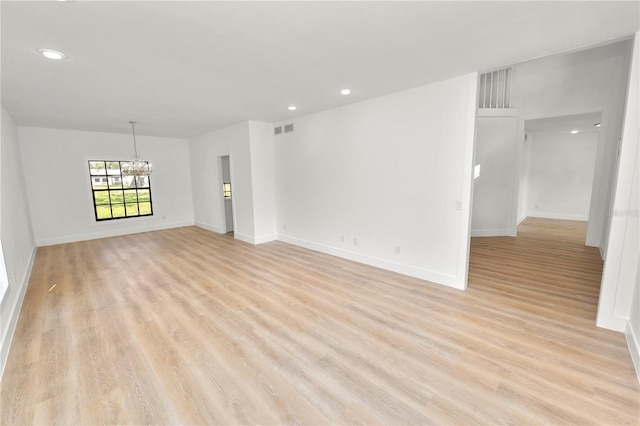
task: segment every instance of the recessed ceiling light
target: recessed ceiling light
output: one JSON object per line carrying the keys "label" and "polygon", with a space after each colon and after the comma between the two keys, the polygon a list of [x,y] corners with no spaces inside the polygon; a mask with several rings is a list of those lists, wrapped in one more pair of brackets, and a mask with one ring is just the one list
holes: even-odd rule
{"label": "recessed ceiling light", "polygon": [[351,93],[351,89],[347,88],[344,88],[340,90],[340,94],[343,95],[349,95]]}
{"label": "recessed ceiling light", "polygon": [[291,106],[288,106],[288,110],[293,111],[294,111],[298,108],[297,107],[293,105],[289,105]]}
{"label": "recessed ceiling light", "polygon": [[39,49],[38,52],[42,54],[44,56],[49,59],[58,60],[66,58],[66,55],[61,52],[49,49]]}
{"label": "recessed ceiling light", "polygon": [[593,125],[596,127],[601,127],[601,123],[597,123]]}
{"label": "recessed ceiling light", "polygon": [[572,134],[576,134],[580,131],[576,130],[571,130],[570,133]]}

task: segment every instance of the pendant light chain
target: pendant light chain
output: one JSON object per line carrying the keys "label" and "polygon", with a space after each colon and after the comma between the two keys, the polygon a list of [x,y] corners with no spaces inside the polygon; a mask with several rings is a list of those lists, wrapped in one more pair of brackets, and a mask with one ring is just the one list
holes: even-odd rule
{"label": "pendant light chain", "polygon": [[138,156],[137,147],[137,142],[135,132],[135,125],[138,122],[132,121],[128,121],[131,125],[133,138],[134,148],[134,157],[128,162],[123,162],[121,171],[124,176],[133,176],[137,178],[150,175],[152,171],[152,165],[148,161],[144,160]]}
{"label": "pendant light chain", "polygon": [[132,121],[128,122],[131,124],[133,137],[134,147],[134,153],[136,158],[138,157],[137,148],[136,138],[135,133],[135,125],[137,122]]}

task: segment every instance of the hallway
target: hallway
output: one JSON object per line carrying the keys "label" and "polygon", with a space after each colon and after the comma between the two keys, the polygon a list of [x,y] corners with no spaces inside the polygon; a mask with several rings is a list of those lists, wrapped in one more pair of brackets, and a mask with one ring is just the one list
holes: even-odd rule
{"label": "hallway", "polygon": [[522,302],[521,307],[531,314],[549,319],[565,320],[572,323],[595,325],[595,321],[603,262],[597,248],[585,247],[586,222],[532,218],[527,218],[518,226],[518,237],[486,237],[472,238],[470,264],[469,287],[479,291],[493,293],[497,301],[505,298]]}

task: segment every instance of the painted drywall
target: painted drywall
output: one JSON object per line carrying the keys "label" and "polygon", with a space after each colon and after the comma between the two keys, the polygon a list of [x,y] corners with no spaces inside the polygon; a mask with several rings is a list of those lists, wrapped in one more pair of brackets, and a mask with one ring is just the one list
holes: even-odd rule
{"label": "painted drywall", "polygon": [[250,133],[250,151],[252,175],[255,234],[256,244],[276,239],[276,217],[275,194],[274,153],[274,134],[273,125],[254,121],[249,121]]}
{"label": "painted drywall", "polygon": [[633,297],[631,299],[631,303],[629,317],[625,331],[625,334],[631,357],[635,368],[638,379],[640,382],[640,261],[639,261],[636,273],[635,286]]}
{"label": "painted drywall", "polygon": [[[597,322],[599,326],[623,332],[629,323],[633,296],[640,294],[637,285],[637,273],[640,249],[639,206],[640,165],[638,155],[640,116],[640,33],[636,33],[632,59],[622,138],[620,149],[620,160],[616,178],[613,205],[610,215],[611,224],[606,256],[603,269],[597,317]],[[633,329],[638,329],[637,324],[630,324]]]}
{"label": "painted drywall", "polygon": [[223,173],[220,157],[229,155],[232,187],[232,202],[235,228],[234,237],[253,244],[258,244],[276,239],[275,222],[274,170],[273,147],[273,125],[254,121],[248,121],[194,138],[189,141],[189,147],[194,197],[194,213],[196,225],[216,232],[223,232],[225,221],[221,193]]}
{"label": "painted drywall", "polygon": [[477,82],[477,73],[295,119],[295,131],[274,137],[278,239],[298,245],[458,288],[465,288],[468,256],[469,219]]}
{"label": "painted drywall", "polygon": [[20,159],[20,151],[17,127],[7,111],[2,107],[1,125],[0,166],[0,204],[1,208],[0,237],[8,281],[8,287],[0,305],[0,336],[1,340],[0,359],[0,370],[4,369],[23,298],[27,287],[30,273],[36,251],[36,245],[29,214],[29,204],[27,199],[25,181]]}
{"label": "painted drywall", "polygon": [[80,131],[23,127],[19,127],[18,131],[23,157],[23,164],[34,232],[38,245],[47,245],[189,225],[193,225],[193,213],[187,140],[136,135],[139,154],[152,163],[151,187],[153,207],[153,216],[97,222],[94,214],[92,193],[90,188],[88,160],[127,160],[132,156],[133,144],[131,134],[114,134]]}
{"label": "painted drywall", "polygon": [[528,177],[531,165],[530,163],[531,159],[531,138],[526,134],[522,139],[519,161],[517,209],[517,224],[519,225],[527,216],[527,200],[529,196],[528,193]]}
{"label": "painted drywall", "polygon": [[508,115],[504,116],[479,116],[476,121],[477,125],[475,151],[475,164],[481,166],[480,176],[474,182],[471,236],[515,236],[516,225],[513,210],[516,193],[514,186],[518,184],[518,171],[517,164],[514,160],[518,154],[518,133],[519,121],[517,116]]}
{"label": "painted drywall", "polygon": [[525,151],[527,168],[526,183],[526,193],[522,196],[526,201],[525,209],[526,216],[559,219],[584,221],[588,220],[598,141],[598,131],[574,134],[541,135],[529,134]]}
{"label": "painted drywall", "polygon": [[630,40],[569,54],[556,55],[530,61],[514,66],[512,104],[518,109],[520,117],[524,120],[592,112],[602,111],[602,118],[590,208],[587,238],[587,245],[598,247],[605,253],[608,231],[606,214],[610,207],[612,180],[619,137],[621,133],[629,63]]}
{"label": "painted drywall", "polygon": [[249,122],[245,122],[212,132],[189,140],[189,152],[191,167],[191,180],[193,184],[194,216],[196,225],[219,233],[224,233],[224,207],[222,199],[222,183],[223,178],[220,157],[229,155],[233,196],[232,201],[234,217],[234,237],[255,244],[252,177],[250,149],[250,137]]}

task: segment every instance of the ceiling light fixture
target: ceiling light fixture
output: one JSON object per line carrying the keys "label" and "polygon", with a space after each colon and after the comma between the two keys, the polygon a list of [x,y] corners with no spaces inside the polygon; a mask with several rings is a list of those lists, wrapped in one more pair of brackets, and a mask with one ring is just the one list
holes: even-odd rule
{"label": "ceiling light fixture", "polygon": [[580,131],[576,130],[571,130],[570,133],[572,134],[576,134]]}
{"label": "ceiling light fixture", "polygon": [[593,127],[597,127],[597,128],[601,127],[601,123],[597,123],[593,125],[595,126]]}
{"label": "ceiling light fixture", "polygon": [[346,95],[345,96],[350,94],[351,93],[351,89],[347,88],[342,88],[344,89],[341,89],[339,93],[342,95]]}
{"label": "ceiling light fixture", "polygon": [[66,55],[63,53],[55,50],[49,49],[39,49],[38,52],[42,54],[45,57],[49,59],[58,60],[66,58]]}
{"label": "ceiling light fixture", "polygon": [[122,174],[126,176],[135,176],[133,177],[148,176],[152,171],[152,166],[149,162],[144,160],[139,157],[137,151],[137,147],[135,135],[135,126],[136,122],[130,121],[131,126],[132,130],[134,147],[134,156],[130,162],[122,162]]}
{"label": "ceiling light fixture", "polygon": [[288,106],[288,110],[293,111],[294,111],[298,108],[297,107],[293,105],[289,105],[291,106]]}

